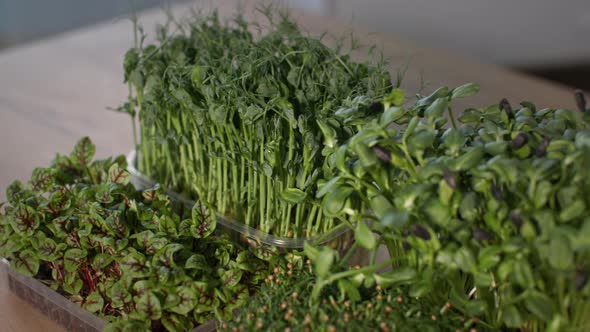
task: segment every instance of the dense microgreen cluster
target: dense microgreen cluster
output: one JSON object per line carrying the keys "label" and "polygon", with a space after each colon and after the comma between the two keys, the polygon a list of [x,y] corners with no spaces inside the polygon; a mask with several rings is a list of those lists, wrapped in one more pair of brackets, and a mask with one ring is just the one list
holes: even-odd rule
{"label": "dense microgreen cluster", "polygon": [[263,24],[247,23],[241,17],[223,24],[215,13],[178,27],[182,32],[171,36],[164,27],[158,32],[159,44],[136,47],[128,51],[124,59],[125,78],[131,89],[130,101],[120,108],[134,116],[137,108],[140,122],[139,169],[148,176],[177,191],[210,203],[217,212],[265,232],[284,237],[303,237],[325,232],[333,227],[333,218],[323,213],[315,197],[317,179],[322,176],[325,155],[329,154],[337,142],[353,134],[362,122],[361,118],[345,122],[336,117],[343,104],[363,104],[367,116],[375,110],[366,105],[372,98],[382,97],[391,87],[389,75],[382,64],[356,63],[341,48],[333,49],[326,46],[319,40],[305,36],[286,15],[267,14],[268,21]]}
{"label": "dense microgreen cluster", "polygon": [[[590,132],[584,119],[588,113],[583,95],[576,94],[580,112],[561,109],[537,109],[531,102],[524,102],[514,109],[507,100],[486,108],[464,110],[455,121],[450,106],[453,99],[473,94],[479,89],[476,85],[468,84],[455,89],[441,88],[428,96],[418,96],[414,105],[386,107],[380,117],[370,122],[328,158],[335,175],[318,192],[324,196],[324,209],[356,223],[356,237],[359,244],[369,249],[385,244],[391,256],[392,272],[375,273],[368,266],[367,273],[351,276],[375,282],[382,287],[408,285],[410,296],[418,298],[435,296],[447,298],[454,308],[494,328],[518,328],[530,331],[549,330],[588,329],[590,302],[588,285],[590,222],[586,211],[590,204]],[[318,288],[350,275],[334,274],[327,271],[318,275]],[[324,261],[322,271],[334,260],[327,248],[315,258]]]}
{"label": "dense microgreen cluster", "polygon": [[[379,331],[456,331],[477,324],[455,311],[450,303],[433,298],[419,300],[408,296],[407,287],[398,287],[386,289],[375,285],[367,287],[341,279],[339,283],[330,285],[322,290],[321,300],[310,305],[316,275],[309,259],[304,265],[305,258],[292,253],[285,257],[285,262],[270,275],[260,290],[232,321],[220,323],[219,331],[358,331],[362,330]],[[344,273],[348,272],[340,266]],[[357,266],[354,271],[361,268]]]}
{"label": "dense microgreen cluster", "polygon": [[199,202],[191,209],[174,203],[158,187],[139,192],[131,184],[123,156],[117,158],[93,161],[95,147],[87,137],[79,141],[70,155],[58,155],[50,167],[35,169],[31,178],[25,185],[16,180],[6,191],[8,201],[0,215],[0,255],[9,259],[12,268],[23,275],[35,277],[86,309],[111,321],[110,331],[136,331],[153,330],[184,331],[213,318],[228,319],[234,309],[244,304],[256,285],[262,282],[269,270],[269,261],[275,254],[253,248],[246,249],[213,232],[217,223],[209,210]]}

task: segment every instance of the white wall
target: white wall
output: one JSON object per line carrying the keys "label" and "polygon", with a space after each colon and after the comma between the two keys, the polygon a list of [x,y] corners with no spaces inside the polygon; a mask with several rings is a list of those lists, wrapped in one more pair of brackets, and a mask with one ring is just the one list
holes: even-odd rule
{"label": "white wall", "polygon": [[578,63],[590,63],[590,0],[323,0],[327,2],[333,1],[336,15],[374,30],[391,32],[420,45],[446,49],[486,61],[527,67],[539,65],[557,65],[569,62]]}

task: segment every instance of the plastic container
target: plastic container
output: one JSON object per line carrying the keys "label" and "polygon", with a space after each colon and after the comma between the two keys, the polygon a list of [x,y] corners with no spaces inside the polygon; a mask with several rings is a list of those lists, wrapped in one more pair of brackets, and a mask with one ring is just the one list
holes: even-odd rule
{"label": "plastic container", "polygon": [[[4,258],[0,258],[0,273],[4,274],[5,279],[11,292],[30,304],[40,311],[45,315],[63,327],[67,332],[97,332],[102,331],[107,322],[70,301],[65,297],[48,287],[40,281],[33,278],[24,276],[12,270],[8,261]],[[195,328],[190,332],[211,332],[216,330],[216,325],[214,319],[206,323]]]}
{"label": "plastic container", "polygon": [[[258,245],[262,244],[287,249],[303,249],[305,241],[321,245],[328,245],[334,249],[342,252],[350,247],[354,240],[354,233],[350,228],[343,224],[337,226],[325,234],[318,235],[313,237],[293,238],[280,237],[265,233],[238,221],[226,218],[222,216],[217,216],[217,225],[222,227],[225,230],[233,237],[237,237],[253,245]],[[132,182],[138,190],[146,189],[154,186],[157,182],[140,173],[135,167],[136,157],[136,151],[131,151],[127,156],[127,169],[132,176]],[[192,207],[194,202],[170,190],[165,191],[171,197]]]}

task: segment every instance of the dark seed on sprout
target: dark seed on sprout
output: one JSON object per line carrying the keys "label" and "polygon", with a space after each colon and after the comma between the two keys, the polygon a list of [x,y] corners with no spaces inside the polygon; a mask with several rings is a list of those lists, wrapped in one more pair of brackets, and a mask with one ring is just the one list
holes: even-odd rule
{"label": "dark seed on sprout", "polygon": [[457,181],[455,176],[454,175],[450,170],[445,168],[444,171],[443,175],[446,182],[449,187],[453,189],[456,189],[457,185]]}
{"label": "dark seed on sprout", "polygon": [[579,268],[576,272],[574,280],[575,284],[577,290],[581,290],[586,284],[588,280],[588,272],[584,270],[580,269]]}
{"label": "dark seed on sprout", "polygon": [[409,250],[411,249],[411,245],[406,241],[403,241],[402,245],[404,250]]}
{"label": "dark seed on sprout", "polygon": [[550,138],[546,137],[545,137],[543,141],[537,146],[535,153],[537,157],[543,157],[546,155],[546,151],[548,146],[550,142]]}
{"label": "dark seed on sprout", "polygon": [[507,115],[509,119],[513,119],[514,117],[513,111],[511,106],[507,99],[505,98],[503,98],[500,102],[500,104],[499,105],[502,110],[504,110]]}
{"label": "dark seed on sprout", "polygon": [[376,145],[372,147],[372,150],[379,159],[387,163],[391,162],[391,155],[388,151],[381,147],[377,145]]}
{"label": "dark seed on sprout", "polygon": [[503,195],[501,187],[497,185],[495,180],[493,180],[491,188],[491,192],[494,198],[496,198],[496,200],[501,201],[503,200]]}
{"label": "dark seed on sprout", "polygon": [[489,241],[493,239],[491,235],[487,232],[482,229],[478,228],[476,228],[473,233],[473,239],[480,242],[483,241]]}
{"label": "dark seed on sprout", "polygon": [[521,214],[516,210],[512,210],[510,213],[510,218],[512,223],[515,227],[519,228],[522,226],[523,222]]}
{"label": "dark seed on sprout", "polygon": [[513,139],[512,144],[512,148],[515,150],[522,148],[523,146],[527,144],[528,140],[528,137],[526,133],[522,132],[521,132]]}
{"label": "dark seed on sprout", "polygon": [[586,110],[586,101],[585,96],[583,91],[578,89],[574,93],[575,100],[578,108],[580,112],[584,113]]}
{"label": "dark seed on sprout", "polygon": [[370,111],[372,114],[379,113],[383,112],[384,108],[384,105],[380,102],[373,102],[370,106]]}
{"label": "dark seed on sprout", "polygon": [[415,224],[411,226],[411,230],[414,235],[424,240],[430,240],[431,236],[427,229],[423,226],[419,224]]}

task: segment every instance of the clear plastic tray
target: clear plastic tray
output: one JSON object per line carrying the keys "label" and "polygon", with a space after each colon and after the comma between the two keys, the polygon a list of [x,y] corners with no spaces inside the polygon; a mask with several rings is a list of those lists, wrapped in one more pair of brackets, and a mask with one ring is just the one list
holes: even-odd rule
{"label": "clear plastic tray", "polygon": [[[0,273],[4,274],[4,278],[8,284],[10,291],[36,308],[49,318],[63,327],[67,332],[97,332],[102,331],[107,322],[80,307],[63,296],[45,285],[40,281],[33,278],[24,276],[12,270],[8,261],[4,258],[0,258]],[[196,327],[190,332],[211,332],[216,330],[216,324],[213,319],[205,324]]]}
{"label": "clear plastic tray", "polygon": [[[261,231],[238,221],[226,218],[222,216],[217,216],[217,224],[230,233],[230,235],[238,236],[250,243],[263,244],[280,248],[289,249],[303,249],[305,241],[321,245],[328,245],[334,249],[341,251],[349,248],[354,241],[353,232],[350,228],[343,224],[337,226],[325,234],[318,235],[313,237],[293,238],[278,237]],[[127,156],[127,169],[132,176],[132,182],[136,188],[140,190],[149,188],[154,186],[157,182],[140,173],[135,167],[136,157],[136,151],[131,151]],[[182,202],[192,207],[194,202],[170,190],[166,190],[167,194],[174,199]]]}

